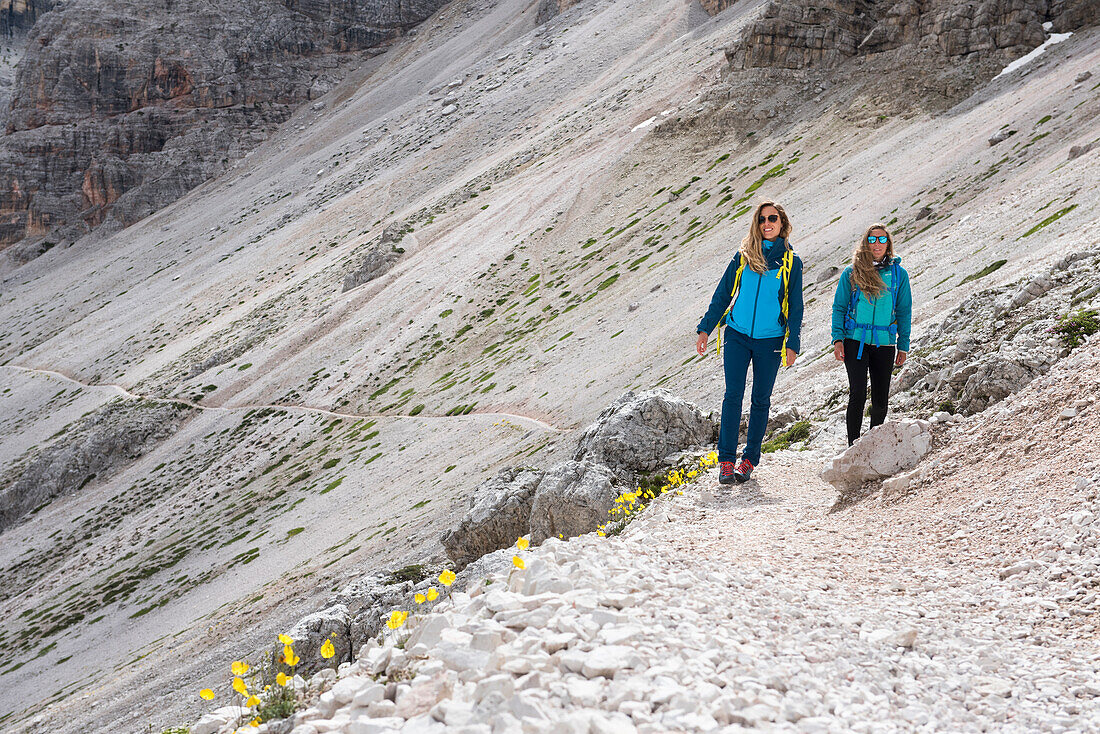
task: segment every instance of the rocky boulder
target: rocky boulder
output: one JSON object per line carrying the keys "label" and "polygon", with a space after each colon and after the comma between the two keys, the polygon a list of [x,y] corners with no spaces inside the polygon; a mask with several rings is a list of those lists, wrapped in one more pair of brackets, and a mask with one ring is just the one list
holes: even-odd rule
{"label": "rocky boulder", "polygon": [[539,483],[530,512],[530,526],[531,540],[538,544],[547,538],[561,536],[568,538],[590,532],[609,518],[608,514],[620,492],[615,485],[615,476],[607,467],[590,461],[569,461],[548,471]]}
{"label": "rocky boulder", "polygon": [[705,415],[695,406],[663,390],[659,389],[640,393],[627,392],[605,409],[581,437],[573,460],[603,464],[625,479],[632,479],[633,473],[657,471],[662,466],[664,457],[691,447],[713,444],[717,437],[717,423]]}
{"label": "rocky boulder", "polygon": [[[301,661],[295,671],[305,674],[324,667],[335,667],[341,662],[349,660],[352,650],[357,650],[352,644],[350,626],[352,618],[347,606],[343,604],[336,604],[302,618],[287,634],[294,640],[293,647],[295,653]],[[321,648],[327,640],[331,640],[336,652],[332,658],[326,659],[321,655]],[[274,645],[272,651],[273,659],[278,661],[283,652],[283,644]]]}
{"label": "rocky boulder", "polygon": [[855,444],[833,459],[829,466],[821,474],[822,478],[843,493],[861,487],[865,482],[883,479],[912,468],[931,449],[931,425],[928,421],[904,419],[899,421],[889,421],[872,429],[860,438]]}
{"label": "rocky boulder", "polygon": [[442,535],[441,542],[448,556],[459,569],[492,551],[511,546],[517,538],[529,532],[529,520],[536,491],[543,476],[542,472],[529,469],[507,468],[481,486],[471,500],[471,508],[456,527]]}

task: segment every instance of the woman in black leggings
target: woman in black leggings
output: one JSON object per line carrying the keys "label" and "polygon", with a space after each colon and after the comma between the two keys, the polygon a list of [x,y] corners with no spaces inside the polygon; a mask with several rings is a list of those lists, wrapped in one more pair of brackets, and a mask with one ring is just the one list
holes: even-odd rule
{"label": "woman in black leggings", "polygon": [[868,375],[870,376],[871,396],[870,424],[872,428],[884,422],[888,409],[889,385],[893,367],[903,365],[910,347],[912,298],[908,273],[900,266],[900,257],[895,256],[891,237],[884,225],[873,224],[855,248],[852,264],[844,270],[838,283],[833,305],[832,332],[835,358],[845,364],[850,389],[846,417],[848,442],[851,446],[860,435],[867,392]]}

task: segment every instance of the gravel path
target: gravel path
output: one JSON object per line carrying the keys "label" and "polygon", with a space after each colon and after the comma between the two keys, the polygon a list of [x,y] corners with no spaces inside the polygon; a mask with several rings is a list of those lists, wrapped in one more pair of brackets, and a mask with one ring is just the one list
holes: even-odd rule
{"label": "gravel path", "polygon": [[[811,732],[947,731],[1080,732],[1100,730],[1100,655],[1095,644],[1058,633],[1047,601],[1033,585],[1017,584],[975,554],[959,553],[944,539],[957,538],[959,523],[901,506],[828,513],[836,493],[816,476],[826,457],[814,451],[769,454],[747,486],[722,487],[712,471],[697,483],[653,503],[620,537],[553,540],[524,554],[527,568],[470,590],[413,621],[413,633],[401,650],[388,643],[362,651],[356,663],[300,683],[319,697],[295,722],[294,734],[390,732],[687,732],[761,730]],[[211,714],[196,733],[215,732],[221,719]]]}

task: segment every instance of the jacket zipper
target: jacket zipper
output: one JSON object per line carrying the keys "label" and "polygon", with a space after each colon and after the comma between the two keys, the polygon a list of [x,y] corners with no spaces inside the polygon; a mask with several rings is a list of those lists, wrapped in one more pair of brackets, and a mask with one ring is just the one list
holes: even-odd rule
{"label": "jacket zipper", "polygon": [[750,336],[755,339],[755,324],[760,288],[761,276],[757,273],[756,282],[757,284],[754,299],[754,306],[752,320],[750,330]]}

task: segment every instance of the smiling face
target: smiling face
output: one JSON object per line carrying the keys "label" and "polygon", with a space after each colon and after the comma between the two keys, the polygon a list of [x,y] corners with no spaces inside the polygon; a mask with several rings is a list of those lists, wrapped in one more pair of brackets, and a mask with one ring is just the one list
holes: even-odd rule
{"label": "smiling face", "polygon": [[870,231],[869,236],[876,238],[874,242],[869,243],[869,245],[874,261],[878,262],[882,260],[885,256],[889,245],[888,241],[879,241],[879,239],[886,238],[887,234],[885,230],[877,228]]}
{"label": "smiling face", "polygon": [[[769,205],[762,208],[758,216],[758,223],[763,239],[772,240],[779,236],[782,226],[782,222],[778,210],[774,207]],[[761,224],[759,221],[760,217],[765,218]]]}

